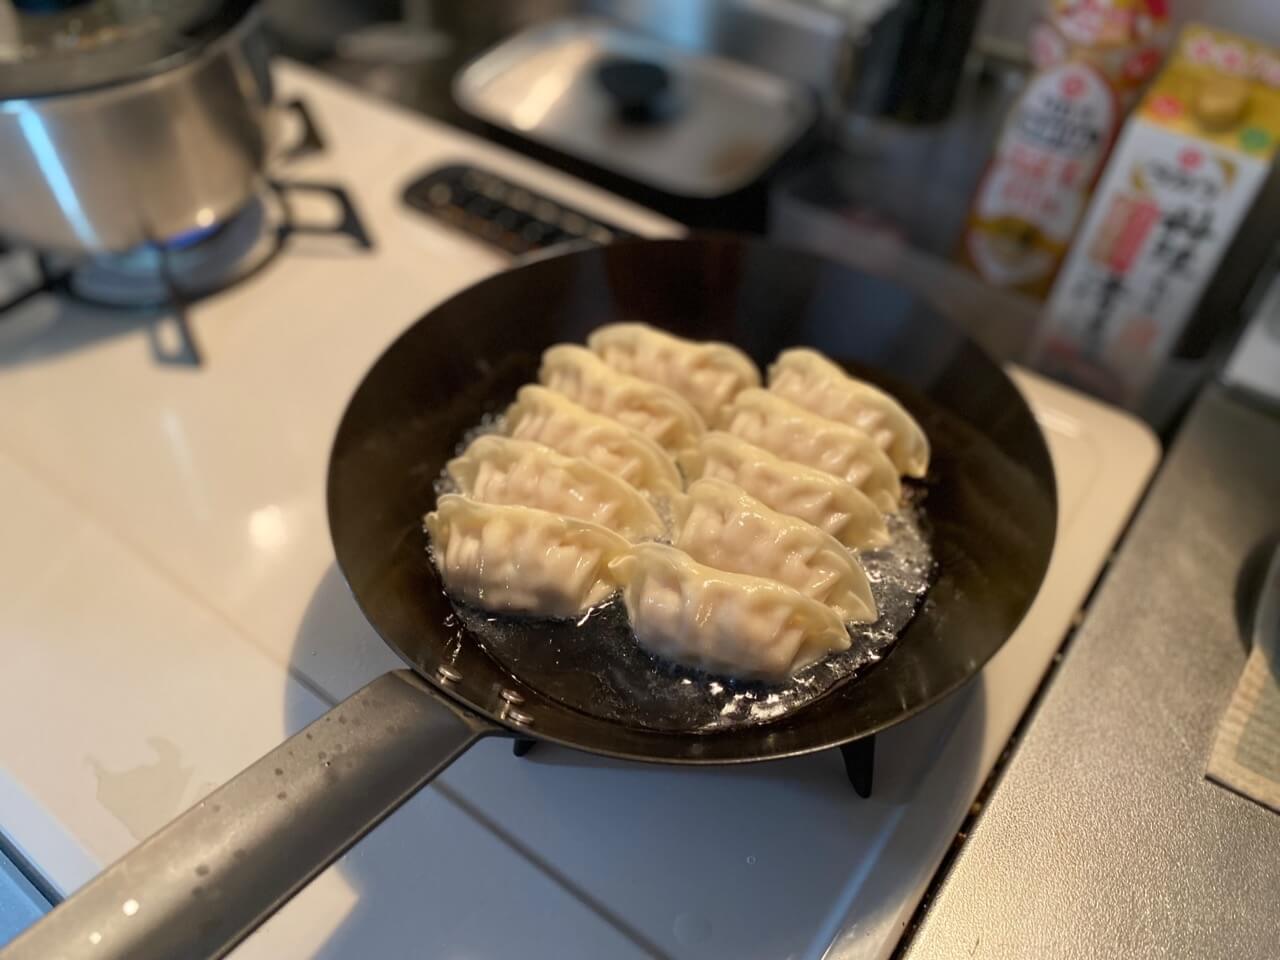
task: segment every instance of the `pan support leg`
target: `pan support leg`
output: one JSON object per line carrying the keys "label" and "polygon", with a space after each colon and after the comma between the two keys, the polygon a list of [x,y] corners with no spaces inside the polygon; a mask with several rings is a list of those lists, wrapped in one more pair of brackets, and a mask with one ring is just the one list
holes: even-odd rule
{"label": "pan support leg", "polygon": [[864,799],[871,796],[874,770],[875,739],[873,735],[842,745],[840,748],[845,767],[846,773],[855,792]]}
{"label": "pan support leg", "polygon": [[[874,768],[875,742],[874,735],[844,745],[840,748],[847,776],[856,793],[862,798],[869,798],[872,791]],[[513,754],[517,757],[524,757],[534,746],[536,741],[532,739],[518,738],[513,741]]]}

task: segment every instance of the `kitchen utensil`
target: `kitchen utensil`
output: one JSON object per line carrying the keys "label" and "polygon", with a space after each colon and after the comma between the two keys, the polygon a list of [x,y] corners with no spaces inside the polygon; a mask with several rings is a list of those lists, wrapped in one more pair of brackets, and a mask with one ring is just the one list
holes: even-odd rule
{"label": "kitchen utensil", "polygon": [[174,0],[169,3],[24,3],[0,9],[0,154],[4,159],[0,188],[0,235],[42,251],[113,252],[172,241],[214,226],[243,205],[253,192],[267,154],[267,111],[271,90],[259,13],[251,1]]}
{"label": "kitchen utensil", "polygon": [[[957,330],[897,288],[811,254],[730,236],[631,242],[543,258],[482,281],[435,308],[390,346],[358,387],[339,426],[330,459],[327,495],[331,532],[339,565],[366,617],[411,668],[380,677],[219,789],[96,878],[6,949],[3,960],[50,957],[145,958],[221,956],[330,862],[481,737],[499,735],[542,740],[623,759],[682,764],[736,763],[788,757],[865,738],[934,704],[972,677],[1009,637],[1038,591],[1053,545],[1056,517],[1055,479],[1043,437],[1023,399],[1003,371]],[[762,364],[790,345],[809,343],[895,393],[926,428],[934,451],[924,504],[938,572],[924,604],[883,660],[814,703],[774,722],[703,734],[642,729],[600,717],[591,676],[542,660],[533,646],[518,677],[504,669],[457,620],[428,557],[420,517],[435,502],[435,480],[466,430],[509,401],[520,384],[534,377],[542,350],[559,341],[579,341],[597,324],[620,319],[649,321],[690,337],[733,341]]]}
{"label": "kitchen utensil", "polygon": [[813,93],[796,83],[733,60],[689,53],[596,18],[572,18],[535,26],[500,43],[462,69],[453,85],[454,98],[465,111],[488,123],[677,197],[705,199],[727,195],[759,179],[814,123],[817,111]]}

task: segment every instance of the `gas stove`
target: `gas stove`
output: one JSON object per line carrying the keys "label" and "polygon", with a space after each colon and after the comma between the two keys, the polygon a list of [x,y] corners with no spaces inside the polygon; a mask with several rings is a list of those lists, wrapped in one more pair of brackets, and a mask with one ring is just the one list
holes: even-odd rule
{"label": "gas stove", "polygon": [[[157,363],[151,320],[44,288],[0,314],[0,575],[7,586],[0,601],[0,833],[54,894],[65,894],[323,710],[398,662],[362,619],[333,565],[322,490],[330,441],[348,397],[371,362],[403,329],[446,296],[511,263],[500,245],[471,238],[432,171],[481,168],[579,216],[584,232],[678,235],[679,225],[483,141],[382,103],[296,65],[277,66],[279,90],[308,104],[325,146],[288,160],[288,180],[340,187],[370,244],[299,232],[248,276],[184,304],[183,316],[201,364]],[[1014,372],[1046,431],[1058,476],[1061,512],[1057,546],[1043,590],[1017,633],[974,683],[944,703],[878,737],[871,797],[852,792],[839,752],[723,770],[654,768],[586,756],[545,745],[517,760],[509,743],[483,742],[335,864],[235,951],[235,956],[789,957],[890,957],[980,789],[1049,668],[1155,463],[1158,446],[1135,420],[1022,371]],[[33,282],[30,262],[0,265],[0,298]]]}
{"label": "gas stove", "polygon": [[200,301],[251,279],[300,235],[328,236],[369,251],[373,243],[348,193],[340,184],[288,179],[293,160],[325,150],[325,141],[303,99],[296,98],[286,102],[276,116],[292,144],[277,151],[273,173],[243,207],[223,221],[200,226],[177,237],[159,238],[127,251],[90,255],[69,255],[19,250],[0,251],[10,262],[2,268],[11,280],[10,289],[0,304],[0,317],[34,297],[48,295],[103,310],[127,311],[147,327],[155,359],[161,362],[200,365],[203,354],[190,325],[190,308]]}

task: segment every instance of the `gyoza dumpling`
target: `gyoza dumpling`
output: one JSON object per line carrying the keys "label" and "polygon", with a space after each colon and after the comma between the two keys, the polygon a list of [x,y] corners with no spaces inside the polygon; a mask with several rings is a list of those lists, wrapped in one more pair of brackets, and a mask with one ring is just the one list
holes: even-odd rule
{"label": "gyoza dumpling", "polygon": [[537,385],[526,385],[518,391],[516,400],[505,412],[505,430],[510,436],[543,444],[569,456],[582,457],[644,492],[657,497],[668,497],[682,489],[681,479],[673,460],[654,442],[642,434],[611,419],[587,410],[558,393]]}
{"label": "gyoza dumpling", "polygon": [[831,608],[843,622],[873,622],[877,617],[876,605],[865,573],[851,554],[832,537],[807,522],[773,511],[738,487],[725,481],[704,478],[693,483],[685,496],[673,503],[675,526],[674,546],[688,553],[694,560],[716,569],[767,578],[792,587]]}
{"label": "gyoza dumpling", "polygon": [[787,586],[768,579],[721,571],[698,563],[681,550],[663,544],[645,543],[612,560],[608,568],[621,589],[634,633],[641,644],[654,653],[687,665],[740,678],[778,681],[831,652],[848,649],[851,640],[838,616],[828,607]]}
{"label": "gyoza dumpling", "polygon": [[897,469],[908,476],[919,478],[927,474],[930,452],[929,441],[922,428],[897,400],[873,385],[852,377],[843,369],[818,352],[807,348],[785,350],[769,368],[769,390],[819,415],[859,429],[868,434],[885,450]]}
{"label": "gyoza dumpling", "polygon": [[642,323],[614,323],[599,328],[587,338],[587,345],[610,366],[622,372],[669,387],[691,403],[707,424],[716,425],[722,423],[726,406],[740,390],[761,384],[760,373],[749,357],[731,345],[717,342],[696,342],[687,340]]}
{"label": "gyoza dumpling", "polygon": [[673,391],[659,384],[623,373],[610,366],[589,350],[573,344],[561,344],[544,351],[538,378],[540,383],[588,409],[614,419],[644,434],[669,451],[675,451],[693,446],[705,430],[701,417],[686,400]]}
{"label": "gyoza dumpling", "polygon": [[566,456],[538,443],[491,434],[476,438],[459,457],[450,460],[445,469],[460,493],[478,501],[491,504],[528,506],[599,524],[632,541],[664,537],[667,529],[654,507],[634,487],[582,458]]}
{"label": "gyoza dumpling", "polygon": [[697,449],[681,452],[680,463],[689,481],[704,477],[732,482],[772,509],[808,522],[828,533],[845,546],[853,549],[881,547],[890,541],[882,511],[861,490],[824,472],[793,461],[783,460],[766,450],[726,432],[712,431],[704,435]]}
{"label": "gyoza dumpling", "polygon": [[766,390],[750,389],[735,397],[727,430],[731,433],[784,459],[798,462],[826,472],[860,489],[883,511],[892,512],[898,508],[901,490],[898,472],[886,455],[867,434],[857,429],[818,416]]}
{"label": "gyoza dumpling", "polygon": [[549,617],[571,617],[604,600],[615,590],[607,565],[628,550],[628,541],[599,525],[528,507],[484,504],[453,493],[439,497],[436,510],[425,517],[424,524],[432,542],[432,558],[450,594],[489,610],[519,612]]}

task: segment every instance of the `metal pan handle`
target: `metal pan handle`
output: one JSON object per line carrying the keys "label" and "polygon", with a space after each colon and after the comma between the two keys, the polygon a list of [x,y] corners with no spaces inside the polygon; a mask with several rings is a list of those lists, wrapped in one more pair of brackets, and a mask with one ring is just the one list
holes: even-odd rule
{"label": "metal pan handle", "polygon": [[443,700],[411,671],[395,671],[378,678],[263,757],[117,861],[1,952],[1,960],[166,960],[222,957],[319,873],[483,736],[499,732],[497,727]]}

